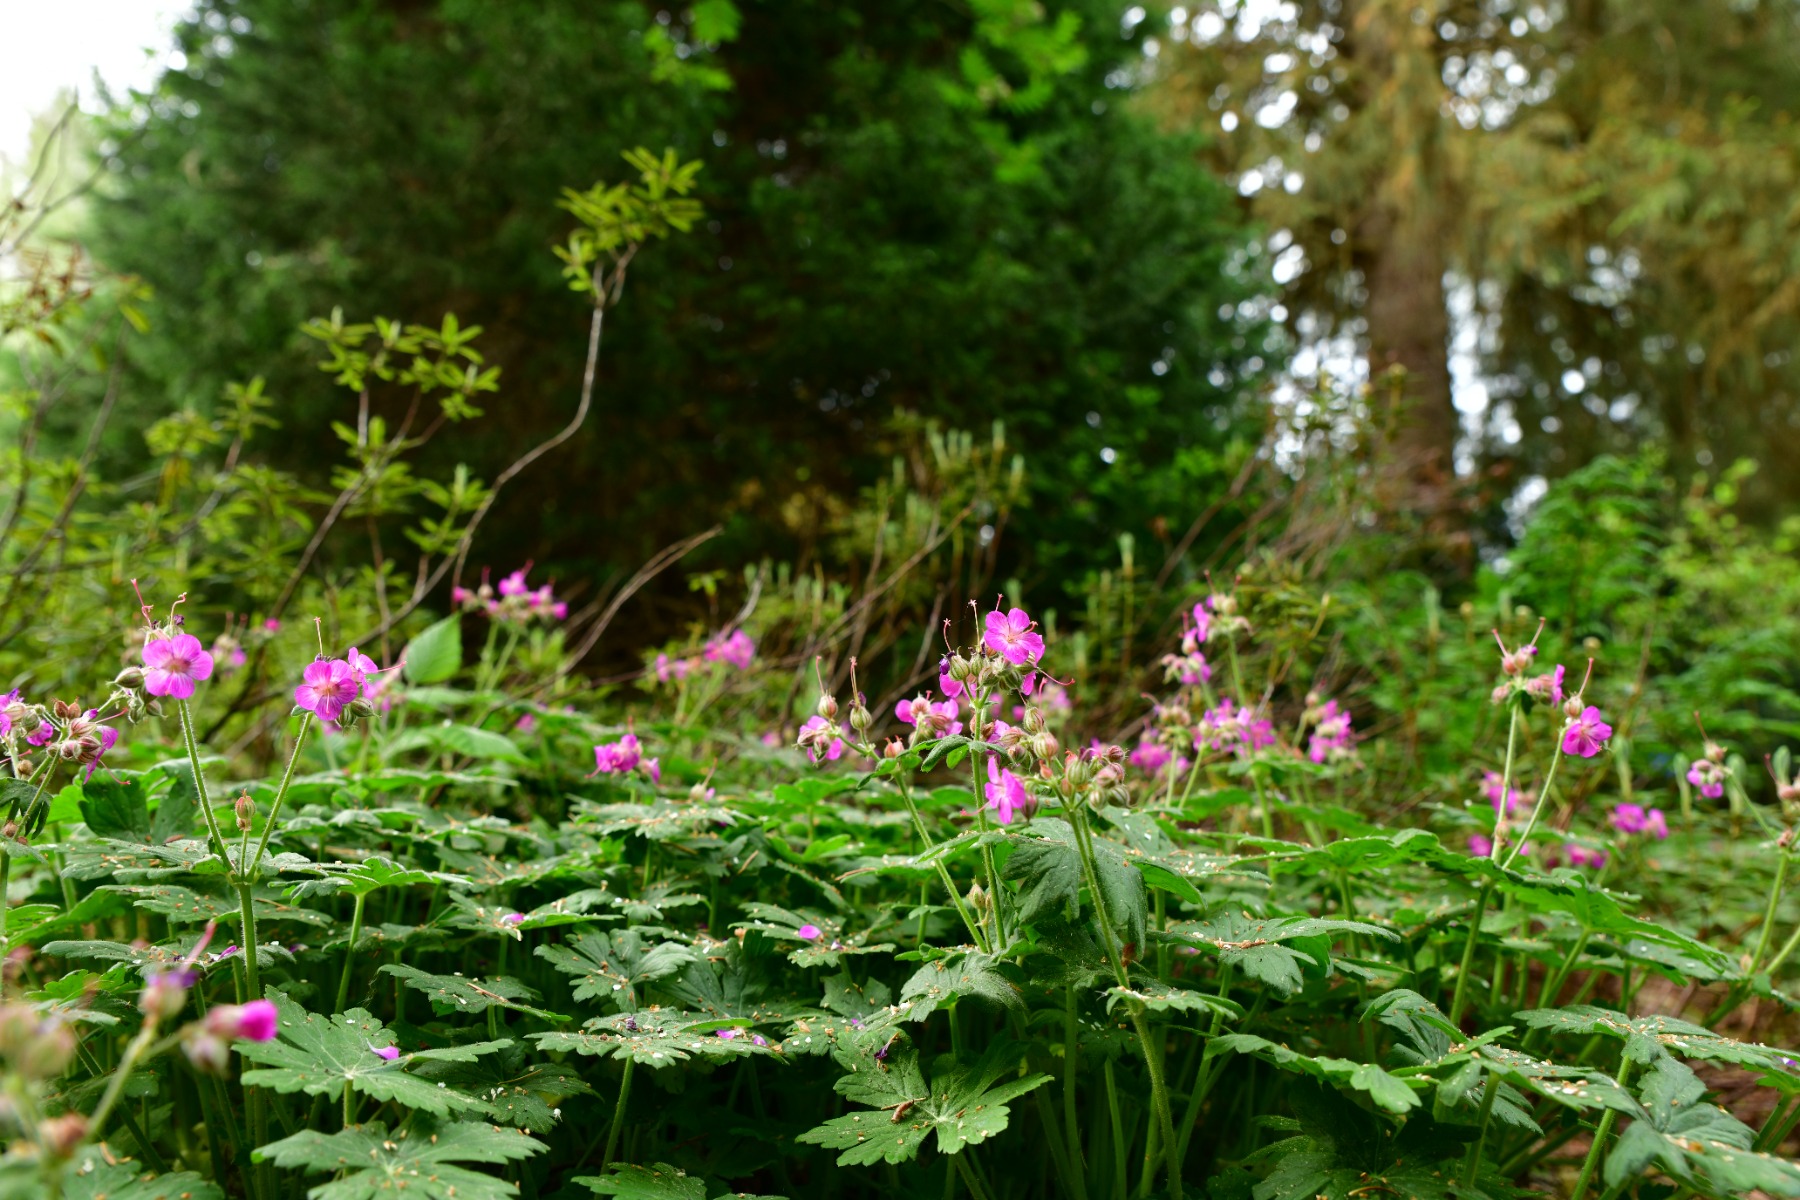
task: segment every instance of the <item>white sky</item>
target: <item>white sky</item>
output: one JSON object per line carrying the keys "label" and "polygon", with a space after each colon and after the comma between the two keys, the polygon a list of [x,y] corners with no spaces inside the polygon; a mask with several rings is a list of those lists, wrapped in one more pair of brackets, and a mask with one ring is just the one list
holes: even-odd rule
{"label": "white sky", "polygon": [[144,87],[154,80],[171,44],[170,32],[177,17],[191,8],[190,0],[0,0],[0,158],[19,165],[29,153],[31,122],[52,107],[64,89],[78,89],[84,104],[92,102],[95,71],[113,88]]}

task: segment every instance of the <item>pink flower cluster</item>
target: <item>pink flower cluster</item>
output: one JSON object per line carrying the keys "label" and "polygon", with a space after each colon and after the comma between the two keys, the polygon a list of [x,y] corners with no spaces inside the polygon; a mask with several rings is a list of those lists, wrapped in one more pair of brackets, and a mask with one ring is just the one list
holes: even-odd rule
{"label": "pink flower cluster", "polygon": [[1489,770],[1483,774],[1482,791],[1494,809],[1509,817],[1523,810],[1526,806],[1525,796],[1518,788],[1506,787],[1502,795],[1503,781],[1501,773]]}
{"label": "pink flower cluster", "polygon": [[1658,840],[1667,839],[1669,832],[1664,814],[1660,809],[1652,808],[1647,809],[1639,805],[1626,803],[1615,806],[1608,819],[1610,825],[1621,833],[1629,835],[1646,834]]}
{"label": "pink flower cluster", "polygon": [[568,605],[555,597],[552,583],[534,589],[527,582],[529,564],[503,577],[496,588],[488,583],[488,572],[484,568],[482,584],[475,589],[452,587],[451,602],[461,611],[483,613],[493,620],[521,624],[536,620],[564,620],[568,614]]}
{"label": "pink flower cluster", "polygon": [[1272,723],[1248,706],[1235,705],[1229,697],[1202,715],[1193,740],[1196,748],[1232,752],[1242,755],[1273,745],[1276,740]]}
{"label": "pink flower cluster", "polygon": [[1184,756],[1176,756],[1167,745],[1153,738],[1144,738],[1128,757],[1130,765],[1151,777],[1162,776],[1172,763],[1175,776],[1182,776],[1191,766],[1190,760]]}
{"label": "pink flower cluster", "polygon": [[660,783],[660,759],[644,757],[641,743],[634,733],[629,732],[613,743],[596,745],[594,749],[596,768],[590,775],[642,773],[654,783]]}
{"label": "pink flower cluster", "polygon": [[1312,734],[1309,739],[1308,758],[1317,765],[1352,757],[1355,737],[1351,727],[1351,715],[1340,708],[1336,700],[1331,700],[1318,710]]}
{"label": "pink flower cluster", "polygon": [[381,670],[373,660],[352,646],[343,659],[319,659],[307,665],[303,673],[303,682],[295,689],[294,698],[297,706],[314,714],[322,722],[329,724],[338,722],[350,705],[360,698],[374,693],[369,680]]}
{"label": "pink flower cluster", "polygon": [[1607,853],[1600,849],[1590,849],[1574,842],[1566,846],[1569,862],[1572,867],[1597,869],[1603,867],[1608,859]]}
{"label": "pink flower cluster", "polygon": [[1709,743],[1707,756],[1692,763],[1686,774],[1687,781],[1697,788],[1702,796],[1709,799],[1718,799],[1724,796],[1725,782],[1731,772],[1721,761],[1716,761],[1710,752],[1715,748]]}
{"label": "pink flower cluster", "polygon": [[105,722],[118,717],[119,713],[103,715],[96,709],[81,709],[57,700],[49,710],[23,702],[21,690],[16,689],[0,696],[0,741],[14,760],[14,769],[22,775],[31,774],[23,762],[35,748],[49,747],[49,753],[64,762],[87,767],[82,780],[89,779],[118,740],[120,731]]}
{"label": "pink flower cluster", "polygon": [[708,664],[722,664],[740,671],[748,670],[754,661],[756,645],[753,639],[739,628],[728,633],[719,632],[706,639],[699,654],[682,657],[674,657],[665,652],[657,654],[648,671],[661,683],[683,680]]}

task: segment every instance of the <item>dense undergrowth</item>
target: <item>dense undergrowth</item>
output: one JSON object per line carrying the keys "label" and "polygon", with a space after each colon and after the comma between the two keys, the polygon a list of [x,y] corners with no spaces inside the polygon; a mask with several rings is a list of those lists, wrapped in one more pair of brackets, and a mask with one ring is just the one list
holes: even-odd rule
{"label": "dense undergrowth", "polygon": [[[1800,1068],[1790,1010],[1800,916],[1789,897],[1799,645],[1792,531],[1748,532],[1733,521],[1735,475],[1678,492],[1657,460],[1604,461],[1552,491],[1507,557],[1452,598],[1401,569],[1368,525],[1354,457],[1318,440],[1303,478],[1281,481],[1279,517],[1216,538],[1217,586],[1179,555],[1153,575],[1123,538],[1118,569],[1084,582],[1085,610],[1035,621],[1019,582],[995,580],[996,545],[1025,467],[1004,441],[922,428],[890,480],[838,514],[817,560],[691,576],[712,617],[624,678],[589,680],[576,667],[632,598],[632,581],[585,605],[512,563],[489,574],[468,561],[498,481],[416,478],[406,457],[441,428],[475,420],[495,387],[467,328],[329,319],[308,327],[357,405],[337,494],[317,497],[243,452],[270,415],[254,384],[219,419],[176,413],[151,434],[152,475],[112,485],[82,461],[12,457],[0,544],[4,832],[3,1191],[88,1197],[372,1197],[856,1195],[1289,1198],[1799,1195]],[[603,319],[638,248],[691,222],[688,167],[637,154],[637,184],[568,195],[570,283],[591,304],[590,387]],[[29,319],[62,353],[95,345],[51,278]],[[30,432],[56,400],[54,372],[21,405]],[[379,531],[398,519],[417,562],[402,569]],[[366,557],[329,555],[347,530],[369,540]]]}

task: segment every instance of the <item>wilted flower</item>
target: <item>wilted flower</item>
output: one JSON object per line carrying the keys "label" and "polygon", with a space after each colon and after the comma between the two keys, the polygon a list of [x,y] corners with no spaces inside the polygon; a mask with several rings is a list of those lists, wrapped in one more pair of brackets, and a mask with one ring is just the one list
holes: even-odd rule
{"label": "wilted flower", "polygon": [[1525,682],[1524,691],[1535,698],[1553,705],[1560,705],[1564,699],[1564,685],[1566,670],[1562,664],[1557,664],[1553,671],[1533,677]]}
{"label": "wilted flower", "polygon": [[910,700],[902,700],[896,705],[895,716],[903,723],[916,726],[922,734],[933,737],[952,736],[962,731],[963,725],[958,718],[960,714],[959,705],[956,700],[933,702],[926,695]]}
{"label": "wilted flower", "polygon": [[155,636],[146,641],[141,655],[145,670],[145,689],[153,696],[187,699],[194,694],[196,682],[209,678],[213,669],[213,658],[194,635],[183,633],[170,636]]}
{"label": "wilted flower", "polygon": [[399,1056],[400,1052],[397,1046],[390,1046],[381,1047],[371,1047],[371,1051],[378,1056],[388,1061],[396,1060]]}
{"label": "wilted flower", "polygon": [[796,932],[797,936],[805,940],[815,940],[822,936],[822,932],[819,927],[810,923],[800,925]]}
{"label": "wilted flower", "polygon": [[807,751],[810,762],[835,761],[841,757],[845,749],[841,728],[821,717],[814,715],[801,726],[797,744]]}
{"label": "wilted flower", "polygon": [[515,911],[502,915],[500,919],[501,923],[508,926],[515,927],[522,925],[526,918],[524,913]]}

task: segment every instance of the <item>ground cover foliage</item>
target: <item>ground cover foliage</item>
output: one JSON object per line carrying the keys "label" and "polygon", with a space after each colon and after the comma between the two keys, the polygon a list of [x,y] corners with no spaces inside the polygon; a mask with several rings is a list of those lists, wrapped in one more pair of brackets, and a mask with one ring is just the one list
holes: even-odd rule
{"label": "ground cover foliage", "polygon": [[[212,657],[166,608],[145,605],[137,658],[96,711],[9,698],[8,999],[2,1023],[14,1136],[3,1178],[17,1194],[428,1196],[809,1194],[1503,1196],[1531,1187],[1583,1194],[1797,1195],[1800,1167],[1779,1152],[1800,1111],[1800,1068],[1786,1050],[1733,1034],[1725,1021],[1751,996],[1787,1004],[1776,983],[1800,939],[1770,923],[1744,945],[1701,940],[1609,884],[1649,851],[1697,850],[1730,823],[1778,864],[1768,915],[1777,914],[1787,871],[1788,756],[1774,759],[1781,807],[1711,801],[1742,767],[1714,746],[1688,772],[1701,800],[1672,812],[1616,804],[1604,838],[1589,813],[1568,830],[1552,820],[1562,799],[1605,770],[1613,720],[1593,703],[1605,689],[1511,641],[1490,648],[1507,750],[1475,801],[1382,824],[1360,799],[1370,750],[1344,707],[1281,683],[1306,653],[1282,648],[1266,589],[1203,597],[1165,661],[1167,681],[1134,745],[1079,744],[1050,643],[1021,609],[959,619],[934,687],[882,714],[825,692],[793,740],[732,734],[680,701],[742,688],[758,664],[743,630],[714,636],[627,726],[508,695],[502,638],[477,653],[453,615],[421,630],[392,667],[324,650],[296,684],[273,775],[227,781],[228,766],[192,736],[221,695]],[[466,602],[507,633],[554,602],[514,575]],[[1754,1126],[1712,1100],[1723,1069],[1771,1095]],[[1705,1002],[1663,1011],[1643,1000],[1673,983]]]}

